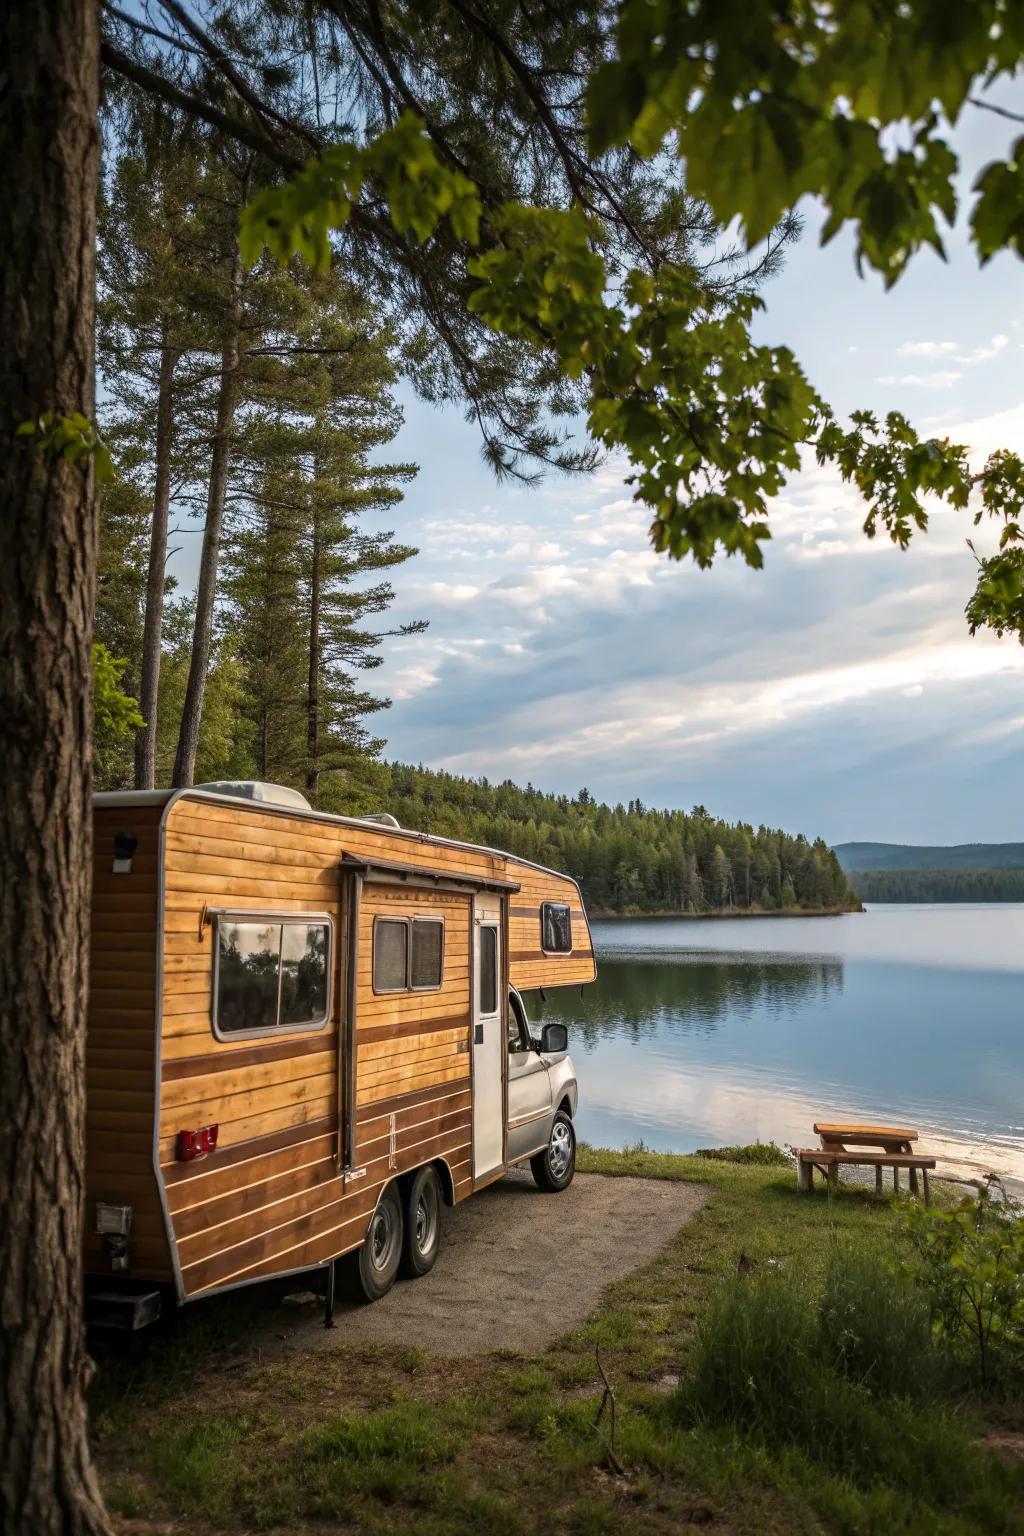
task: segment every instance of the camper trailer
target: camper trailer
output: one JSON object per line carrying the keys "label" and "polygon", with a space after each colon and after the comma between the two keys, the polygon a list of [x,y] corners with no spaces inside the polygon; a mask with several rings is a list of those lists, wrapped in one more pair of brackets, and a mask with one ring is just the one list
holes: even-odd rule
{"label": "camper trailer", "polygon": [[87,1038],[87,1197],[84,1258],[95,1318],[141,1326],[169,1291],[182,1303],[265,1279],[322,1267],[332,1297],[335,1271],[351,1295],[370,1301],[386,1293],[398,1273],[424,1274],[438,1256],[442,1204],[455,1204],[501,1177],[512,1164],[530,1162],[540,1188],[557,1192],[573,1177],[576,1085],[563,1025],[532,1031],[519,993],[590,982],[596,973],[591,937],[578,886],[570,877],[498,851],[403,829],[389,816],[348,818],[314,812],[294,790],[249,784],[96,795],[91,972]]}

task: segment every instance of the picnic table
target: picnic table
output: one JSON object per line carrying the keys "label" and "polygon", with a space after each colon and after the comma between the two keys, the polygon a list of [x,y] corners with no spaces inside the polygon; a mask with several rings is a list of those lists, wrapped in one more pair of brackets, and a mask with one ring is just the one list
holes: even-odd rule
{"label": "picnic table", "polygon": [[935,1168],[936,1159],[914,1152],[913,1147],[919,1135],[913,1128],[851,1123],[815,1122],[814,1129],[820,1144],[815,1148],[796,1149],[799,1189],[810,1192],[815,1168],[835,1185],[841,1165],[874,1167],[876,1193],[882,1193],[882,1169],[892,1167],[894,1188],[898,1192],[900,1168],[907,1169],[911,1194],[918,1194],[918,1172],[922,1174],[925,1205],[930,1201],[929,1172]]}

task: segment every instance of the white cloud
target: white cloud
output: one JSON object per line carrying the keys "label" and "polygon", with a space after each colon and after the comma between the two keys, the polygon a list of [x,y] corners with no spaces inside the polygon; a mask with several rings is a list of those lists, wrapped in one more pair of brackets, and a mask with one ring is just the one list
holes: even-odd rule
{"label": "white cloud", "polygon": [[883,375],[876,378],[876,382],[884,386],[894,386],[933,389],[949,389],[963,377],[962,372],[955,370],[940,370],[930,374]]}
{"label": "white cloud", "polygon": [[958,344],[953,341],[943,340],[944,341],[924,340],[904,342],[897,350],[900,356],[932,358],[956,352]]}
{"label": "white cloud", "polygon": [[972,366],[976,366],[992,360],[1002,352],[1009,344],[1009,338],[1004,334],[996,334],[988,344],[979,345],[967,354],[957,354],[957,360]]}

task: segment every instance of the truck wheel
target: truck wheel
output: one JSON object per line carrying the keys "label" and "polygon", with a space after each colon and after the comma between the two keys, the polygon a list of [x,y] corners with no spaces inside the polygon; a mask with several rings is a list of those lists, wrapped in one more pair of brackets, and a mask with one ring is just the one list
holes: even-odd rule
{"label": "truck wheel", "polygon": [[405,1230],[400,1273],[407,1278],[416,1278],[426,1274],[433,1268],[440,1250],[442,1199],[441,1185],[436,1169],[428,1164],[414,1174],[409,1185],[405,1205]]}
{"label": "truck wheel", "polygon": [[391,1183],[381,1195],[362,1246],[344,1259],[338,1267],[344,1293],[350,1301],[366,1303],[380,1299],[390,1290],[396,1278],[402,1255],[404,1225],[402,1200],[397,1184]]}
{"label": "truck wheel", "polygon": [[564,1111],[560,1110],[555,1115],[547,1148],[530,1159],[530,1164],[533,1177],[538,1187],[544,1192],[561,1192],[572,1182],[575,1169],[576,1141],[572,1120]]}

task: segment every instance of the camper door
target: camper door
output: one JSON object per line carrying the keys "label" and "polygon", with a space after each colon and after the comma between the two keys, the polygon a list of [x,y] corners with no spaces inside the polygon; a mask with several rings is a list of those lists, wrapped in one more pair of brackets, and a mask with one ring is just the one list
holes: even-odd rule
{"label": "camper door", "polygon": [[486,1179],[504,1166],[504,1094],[503,1071],[506,1052],[504,1014],[505,987],[502,948],[501,902],[497,895],[485,894],[474,897],[473,926],[473,1169],[474,1183]]}

